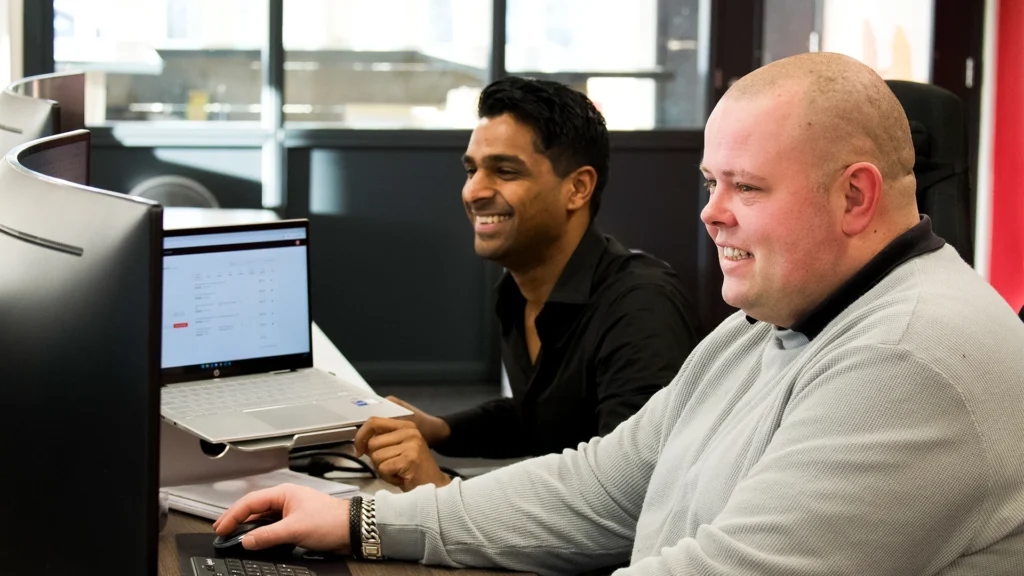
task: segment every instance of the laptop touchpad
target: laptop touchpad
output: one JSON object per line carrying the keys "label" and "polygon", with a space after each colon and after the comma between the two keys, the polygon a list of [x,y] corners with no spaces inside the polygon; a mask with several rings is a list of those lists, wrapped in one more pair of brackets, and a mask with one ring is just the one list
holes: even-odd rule
{"label": "laptop touchpad", "polygon": [[246,412],[250,415],[276,428],[285,430],[322,427],[342,423],[344,419],[337,413],[316,404],[303,404],[305,405],[289,406]]}

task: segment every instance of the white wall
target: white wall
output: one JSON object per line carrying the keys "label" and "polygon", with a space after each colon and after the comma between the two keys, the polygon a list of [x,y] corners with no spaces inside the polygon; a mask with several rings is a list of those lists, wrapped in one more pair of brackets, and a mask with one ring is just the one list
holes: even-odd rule
{"label": "white wall", "polygon": [[0,0],[0,87],[8,85],[11,81],[22,78],[22,54],[23,0]]}
{"label": "white wall", "polygon": [[992,211],[993,149],[995,114],[995,98],[998,28],[998,0],[986,0],[982,62],[981,111],[976,191],[974,261],[975,269],[987,280],[990,276],[990,256]]}
{"label": "white wall", "polygon": [[859,0],[855,2],[848,0],[825,0],[823,16],[822,51],[843,53],[859,60],[875,69],[883,78],[929,82],[931,77],[933,8],[933,0]]}

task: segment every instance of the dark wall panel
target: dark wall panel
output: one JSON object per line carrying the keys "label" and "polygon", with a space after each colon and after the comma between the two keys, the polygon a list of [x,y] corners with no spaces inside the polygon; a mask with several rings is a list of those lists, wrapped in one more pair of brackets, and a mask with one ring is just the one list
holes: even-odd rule
{"label": "dark wall panel", "polygon": [[676,151],[620,150],[613,154],[609,187],[605,192],[597,222],[603,231],[616,237],[629,248],[643,250],[667,262],[677,271],[691,293],[695,293],[698,283],[696,274],[698,239],[695,227],[699,222],[699,197],[700,175],[696,167],[700,161],[700,151]]}
{"label": "dark wall panel", "polygon": [[94,145],[92,149],[91,166],[91,180],[93,185],[104,189],[127,193],[137,184],[151,177],[163,175],[176,175],[189,177],[206,187],[218,200],[223,208],[262,208],[262,186],[260,182],[260,164],[261,152],[259,148],[195,148],[179,147],[167,148],[100,146]]}
{"label": "dark wall panel", "polygon": [[496,377],[497,369],[493,366],[489,285],[495,273],[492,266],[478,258],[473,251],[471,227],[463,211],[460,194],[464,174],[458,160],[463,150],[436,149],[427,150],[314,148],[290,150],[288,216],[310,216],[312,224],[313,314],[319,326],[370,382],[412,379],[477,380]]}

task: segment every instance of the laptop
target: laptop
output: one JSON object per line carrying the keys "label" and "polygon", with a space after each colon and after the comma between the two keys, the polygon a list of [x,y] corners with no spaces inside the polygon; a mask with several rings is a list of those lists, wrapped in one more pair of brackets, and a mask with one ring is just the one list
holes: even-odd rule
{"label": "laptop", "polygon": [[358,426],[372,416],[395,418],[409,416],[411,412],[339,377],[313,367],[309,269],[309,221],[291,220],[267,223],[171,230],[164,231],[161,373],[161,414],[163,419],[211,443],[240,442]]}

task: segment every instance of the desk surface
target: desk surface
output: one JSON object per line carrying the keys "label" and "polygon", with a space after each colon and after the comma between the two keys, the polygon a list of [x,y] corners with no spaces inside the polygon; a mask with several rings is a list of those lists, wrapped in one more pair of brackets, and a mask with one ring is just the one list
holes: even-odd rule
{"label": "desk surface", "polygon": [[[458,570],[436,567],[429,567],[410,562],[365,562],[350,560],[348,565],[353,576],[509,576],[517,573],[473,569]],[[158,553],[158,576],[179,576],[175,540],[175,535],[183,533],[193,533],[212,532],[212,521],[175,511],[171,511],[166,526],[159,536]],[[346,480],[346,482],[359,486],[363,492],[374,492],[381,489],[395,489],[379,480]]]}

